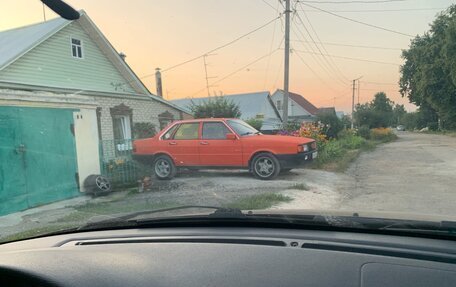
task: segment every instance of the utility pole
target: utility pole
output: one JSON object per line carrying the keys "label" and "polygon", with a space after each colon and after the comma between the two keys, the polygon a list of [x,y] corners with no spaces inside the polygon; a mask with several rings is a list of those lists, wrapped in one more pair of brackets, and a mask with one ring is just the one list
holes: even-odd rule
{"label": "utility pole", "polygon": [[208,80],[207,66],[206,59],[206,55],[203,56],[203,57],[205,72],[206,85],[208,97],[210,97],[209,83]]}
{"label": "utility pole", "polygon": [[351,129],[355,128],[354,127],[354,107],[355,91],[355,81],[357,80],[353,80],[352,89],[353,87],[352,100],[352,104],[351,121]]}
{"label": "utility pole", "polygon": [[284,13],[285,15],[285,52],[284,75],[284,84],[283,107],[283,114],[282,118],[285,126],[288,122],[288,109],[289,87],[289,65],[290,43],[290,12],[291,14],[290,5],[290,0],[285,0],[286,5]]}
{"label": "utility pole", "polygon": [[360,80],[358,80],[358,86],[357,95],[358,99],[357,102],[359,106],[360,103]]}
{"label": "utility pole", "polygon": [[[354,127],[354,116],[355,100],[355,84],[358,79],[358,81],[364,76],[360,76],[359,78],[353,80],[352,95],[352,105],[351,122],[351,129],[355,128]],[[358,94],[359,96],[359,93]]]}
{"label": "utility pole", "polygon": [[205,73],[206,85],[208,97],[210,97],[210,90],[209,88],[214,86],[209,85],[209,79],[213,78],[217,78],[215,77],[210,77],[208,76],[207,67],[208,65],[206,61],[206,57],[211,56],[217,55],[215,54],[205,54],[204,56],[203,54],[203,58]]}

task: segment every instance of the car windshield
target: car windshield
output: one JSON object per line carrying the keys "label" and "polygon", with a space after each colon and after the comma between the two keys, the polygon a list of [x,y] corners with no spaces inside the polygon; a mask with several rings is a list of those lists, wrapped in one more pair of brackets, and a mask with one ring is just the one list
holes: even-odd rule
{"label": "car windshield", "polygon": [[228,125],[239,135],[241,136],[245,136],[260,133],[256,129],[244,122],[240,120],[227,120]]}
{"label": "car windshield", "polygon": [[[398,226],[405,231],[420,233],[415,224],[393,223],[397,219],[452,222],[456,220],[456,6],[453,0],[417,1],[406,0],[324,1],[282,0],[177,0],[171,1],[3,0],[0,4],[0,225],[0,243],[77,229],[107,219],[111,220],[109,228],[123,227],[129,219],[173,218],[211,214],[241,218],[242,213],[254,218],[258,214],[287,214],[290,223],[295,215],[329,215],[346,214],[359,221],[353,225],[371,229],[375,224],[361,224],[364,218],[389,219],[376,227]],[[323,219],[313,224],[328,224]],[[258,217],[258,223],[268,216]]]}

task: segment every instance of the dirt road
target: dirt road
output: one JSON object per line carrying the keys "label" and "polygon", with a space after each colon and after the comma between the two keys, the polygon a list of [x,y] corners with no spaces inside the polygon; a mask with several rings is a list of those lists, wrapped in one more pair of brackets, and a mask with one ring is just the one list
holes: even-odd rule
{"label": "dirt road", "polygon": [[335,208],[354,210],[358,209],[365,210],[408,212],[445,215],[456,215],[456,138],[444,136],[401,132],[397,141],[378,147],[375,151],[362,154],[347,171],[345,175],[335,187],[341,196]]}

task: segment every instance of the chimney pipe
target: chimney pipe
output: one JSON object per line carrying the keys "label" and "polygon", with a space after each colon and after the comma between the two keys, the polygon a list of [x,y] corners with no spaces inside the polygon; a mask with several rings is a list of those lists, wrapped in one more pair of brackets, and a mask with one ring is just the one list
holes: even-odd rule
{"label": "chimney pipe", "polygon": [[157,96],[162,97],[163,97],[162,86],[162,82],[160,68],[156,68],[155,76],[156,80],[156,88]]}

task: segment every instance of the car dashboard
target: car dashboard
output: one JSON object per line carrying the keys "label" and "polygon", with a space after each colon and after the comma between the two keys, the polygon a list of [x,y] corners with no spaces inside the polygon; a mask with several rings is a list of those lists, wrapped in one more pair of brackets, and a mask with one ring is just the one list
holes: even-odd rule
{"label": "car dashboard", "polygon": [[360,286],[364,287],[397,286],[456,286],[456,242],[449,240],[347,232],[266,228],[213,227],[197,227],[189,228],[168,228],[131,229],[84,232],[38,238],[0,245],[0,286],[191,286]]}

